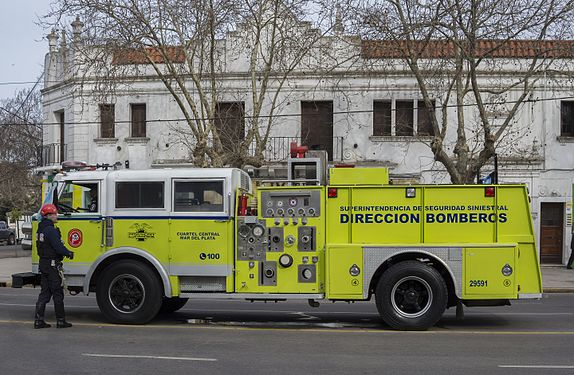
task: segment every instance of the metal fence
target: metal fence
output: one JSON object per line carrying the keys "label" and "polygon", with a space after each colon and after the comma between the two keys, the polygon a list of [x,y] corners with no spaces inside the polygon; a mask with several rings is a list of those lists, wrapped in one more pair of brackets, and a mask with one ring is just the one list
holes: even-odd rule
{"label": "metal fence", "polygon": [[[278,136],[274,137],[269,137],[264,152],[264,160],[267,162],[286,162],[290,153],[290,145],[293,141],[298,145],[302,145],[301,136]],[[42,146],[42,166],[47,166],[61,163],[66,160],[67,150],[67,144],[51,143]],[[332,143],[333,155],[329,155],[329,161],[343,161],[343,137],[332,137]],[[255,143],[252,143],[249,150],[250,155],[254,157],[255,151]]]}
{"label": "metal fence", "polygon": [[[302,145],[301,136],[278,136],[276,137],[269,137],[267,143],[264,153],[264,158],[266,162],[280,162],[287,161],[290,153],[290,145],[293,141],[298,145]],[[343,161],[343,137],[333,137],[333,155],[329,155],[329,161]],[[255,144],[252,144],[249,151],[250,155],[254,156],[255,150]]]}
{"label": "metal fence", "polygon": [[62,145],[59,143],[53,143],[47,144],[42,146],[42,166],[47,166],[61,163],[65,160],[67,153],[67,144]]}

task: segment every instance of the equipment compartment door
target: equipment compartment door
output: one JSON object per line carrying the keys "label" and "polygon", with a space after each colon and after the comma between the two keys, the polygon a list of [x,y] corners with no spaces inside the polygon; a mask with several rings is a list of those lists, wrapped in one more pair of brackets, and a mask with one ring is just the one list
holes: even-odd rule
{"label": "equipment compartment door", "polygon": [[180,277],[180,292],[216,292],[233,291],[233,221],[229,214],[229,202],[225,192],[225,179],[196,179],[192,180],[178,179],[172,181],[172,213],[169,226],[170,236],[170,275]]}
{"label": "equipment compartment door", "polygon": [[516,256],[517,252],[515,247],[509,247],[487,248],[477,247],[475,248],[465,248],[463,252],[463,298],[474,299],[479,299],[487,297],[490,299],[495,298],[505,299],[508,298],[516,298],[517,294],[517,286],[515,281],[516,269]]}

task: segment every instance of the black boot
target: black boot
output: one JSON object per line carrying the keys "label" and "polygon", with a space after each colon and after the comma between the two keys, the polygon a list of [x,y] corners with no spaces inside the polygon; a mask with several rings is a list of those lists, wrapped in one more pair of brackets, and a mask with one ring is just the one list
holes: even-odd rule
{"label": "black boot", "polygon": [[45,320],[40,319],[36,319],[34,323],[34,328],[37,329],[45,328],[49,328],[52,326],[44,321]]}
{"label": "black boot", "polygon": [[57,328],[67,328],[72,327],[72,324],[68,322],[64,319],[58,319],[57,322]]}

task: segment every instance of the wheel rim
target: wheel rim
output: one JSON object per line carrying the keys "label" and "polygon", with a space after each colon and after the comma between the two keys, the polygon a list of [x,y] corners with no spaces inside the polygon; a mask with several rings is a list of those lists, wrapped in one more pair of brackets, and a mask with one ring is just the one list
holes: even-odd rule
{"label": "wheel rim", "polygon": [[432,289],[428,283],[422,278],[414,276],[408,276],[399,280],[394,286],[391,292],[391,302],[394,309],[399,315],[408,318],[417,318],[425,314],[431,307],[433,300],[433,296]]}
{"label": "wheel rim", "polygon": [[145,289],[140,279],[133,275],[127,274],[123,274],[115,277],[110,284],[108,292],[109,301],[115,310],[121,313],[133,313],[139,310],[143,306],[145,299]]}

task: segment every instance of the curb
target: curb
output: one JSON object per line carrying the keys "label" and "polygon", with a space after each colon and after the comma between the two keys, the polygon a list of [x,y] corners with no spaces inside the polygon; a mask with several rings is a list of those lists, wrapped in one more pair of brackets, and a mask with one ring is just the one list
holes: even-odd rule
{"label": "curb", "polygon": [[543,289],[543,293],[551,294],[556,293],[574,293],[574,288],[570,287],[555,287],[553,288],[545,288]]}

